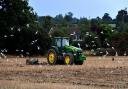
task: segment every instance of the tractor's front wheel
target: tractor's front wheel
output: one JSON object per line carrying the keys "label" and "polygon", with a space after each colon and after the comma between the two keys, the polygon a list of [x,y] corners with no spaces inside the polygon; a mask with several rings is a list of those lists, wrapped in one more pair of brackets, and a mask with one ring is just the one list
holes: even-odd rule
{"label": "tractor's front wheel", "polygon": [[73,63],[73,55],[69,53],[68,53],[64,55],[64,63],[67,65],[72,65]]}
{"label": "tractor's front wheel", "polygon": [[57,62],[57,54],[55,50],[54,49],[50,49],[48,52],[47,60],[50,65],[55,65]]}

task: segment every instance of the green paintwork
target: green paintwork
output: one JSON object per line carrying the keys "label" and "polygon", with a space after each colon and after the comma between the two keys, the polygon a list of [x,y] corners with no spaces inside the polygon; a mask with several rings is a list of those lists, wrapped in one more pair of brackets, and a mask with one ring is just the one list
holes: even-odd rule
{"label": "green paintwork", "polygon": [[64,49],[65,51],[74,52],[82,52],[82,50],[83,49],[72,46],[65,46]]}
{"label": "green paintwork", "polygon": [[[56,37],[53,39],[53,43],[52,46],[53,44],[52,49],[56,50],[57,54],[60,56],[61,55],[62,56],[64,52],[64,54],[67,53],[72,53],[74,58],[74,62],[79,62],[77,61],[82,62],[85,60],[86,60],[86,55],[85,57],[82,53],[82,49],[81,48],[75,47],[71,45],[64,45],[66,46],[62,47],[62,40],[65,39],[69,40],[69,38],[67,37]],[[60,39],[61,43],[60,41],[61,45],[61,47],[58,47],[56,41],[56,40]],[[62,57],[57,57],[60,58],[61,58]],[[60,59],[60,60],[61,60],[62,59]]]}
{"label": "green paintwork", "polygon": [[80,55],[79,58],[80,61],[82,61],[86,60],[86,57],[84,55]]}
{"label": "green paintwork", "polygon": [[68,53],[73,53],[74,57],[74,61],[82,61],[86,60],[86,57],[82,54],[82,50],[83,49],[72,46],[65,46],[64,49],[65,52]]}
{"label": "green paintwork", "polygon": [[54,49],[57,53],[58,55],[60,53],[59,50],[60,49],[56,46],[52,46],[51,49]]}

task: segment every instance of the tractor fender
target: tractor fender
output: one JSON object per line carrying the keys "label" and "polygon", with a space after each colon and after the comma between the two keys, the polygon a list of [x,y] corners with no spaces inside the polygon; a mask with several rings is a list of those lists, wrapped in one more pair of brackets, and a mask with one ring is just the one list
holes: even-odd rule
{"label": "tractor fender", "polygon": [[54,49],[57,53],[58,54],[59,53],[59,49],[55,46],[52,46],[51,49]]}

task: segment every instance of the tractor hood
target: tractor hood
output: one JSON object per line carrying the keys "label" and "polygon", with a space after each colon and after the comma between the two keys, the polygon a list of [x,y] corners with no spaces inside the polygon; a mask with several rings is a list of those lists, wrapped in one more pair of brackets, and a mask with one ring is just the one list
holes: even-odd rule
{"label": "tractor hood", "polygon": [[74,46],[65,46],[64,48],[69,51],[74,52],[82,52],[82,49]]}

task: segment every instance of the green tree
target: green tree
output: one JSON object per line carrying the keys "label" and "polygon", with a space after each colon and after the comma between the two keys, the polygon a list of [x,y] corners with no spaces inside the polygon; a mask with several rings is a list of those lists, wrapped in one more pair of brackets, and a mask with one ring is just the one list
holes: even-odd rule
{"label": "green tree", "polygon": [[53,26],[53,24],[52,19],[54,19],[50,16],[43,16],[42,19],[41,25],[43,28],[44,30],[45,28],[46,33],[47,31],[48,33]]}
{"label": "green tree", "polygon": [[127,28],[128,20],[128,14],[126,9],[122,10],[120,10],[117,15],[116,18],[117,25],[117,29],[119,32],[123,32],[127,31],[128,26]]}
{"label": "green tree", "polygon": [[61,30],[55,30],[53,34],[52,33],[52,37],[67,37],[67,35]]}
{"label": "green tree", "polygon": [[125,52],[128,51],[128,44],[127,46],[128,42],[127,40],[128,38],[128,33],[124,32],[120,33],[113,34],[111,42],[112,42],[113,48],[114,46],[119,55],[124,55]]}
{"label": "green tree", "polygon": [[61,24],[62,23],[64,19],[62,14],[58,14],[60,15],[56,15],[55,19],[54,17],[54,22],[57,24]]}
{"label": "green tree", "polygon": [[116,17],[117,22],[119,23],[123,23],[127,21],[127,11],[125,10],[122,10],[118,11],[118,13]]}
{"label": "green tree", "polygon": [[73,19],[73,13],[71,12],[67,12],[69,13],[65,15],[64,18],[67,22],[71,23]]}
{"label": "green tree", "polygon": [[[28,0],[1,0],[0,3],[0,42],[2,42],[2,44],[0,44],[0,49],[7,48],[9,53],[13,53],[17,50],[25,50],[23,51],[24,53],[26,52],[34,49],[35,46],[36,50],[38,50],[37,47],[38,46],[43,49],[43,48],[47,48],[46,46],[48,46],[47,43],[45,47],[40,42],[40,41],[48,39],[48,35],[45,39],[46,32],[45,35],[40,35],[43,33],[41,28],[39,26],[37,20],[37,16],[35,12],[34,14],[33,8],[28,5]],[[38,38],[38,42],[35,44],[33,44],[34,47],[31,47],[31,43]]]}
{"label": "green tree", "polygon": [[103,22],[109,24],[112,22],[112,18],[110,17],[108,13],[105,13],[103,17],[102,18]]}
{"label": "green tree", "polygon": [[91,30],[90,31],[91,25],[90,20],[89,20],[86,18],[80,18],[78,25],[80,27],[81,33],[82,38],[85,36],[86,32],[90,32]]}

